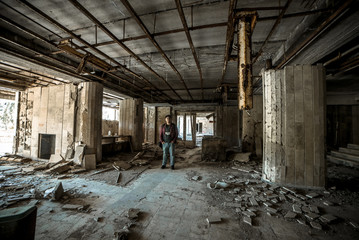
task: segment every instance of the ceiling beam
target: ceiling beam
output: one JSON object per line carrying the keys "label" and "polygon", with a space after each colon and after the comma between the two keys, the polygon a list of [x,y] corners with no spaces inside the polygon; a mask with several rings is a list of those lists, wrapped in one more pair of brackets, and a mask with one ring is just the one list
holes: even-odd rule
{"label": "ceiling beam", "polygon": [[[185,87],[189,96],[192,101],[193,99],[193,98],[187,87],[186,82],[185,84],[184,80],[181,75],[176,68],[162,49],[149,31],[145,25],[136,13],[132,7],[127,0],[121,0],[122,3],[126,8],[138,24],[144,32],[148,38],[161,54],[162,56],[167,62],[171,67]],[[182,97],[181,100],[183,100]]]}
{"label": "ceiling beam", "polygon": [[235,21],[234,13],[234,9],[236,6],[236,0],[230,0],[228,12],[227,30],[226,37],[226,44],[224,57],[224,61],[223,65],[222,74],[220,82],[221,85],[223,83],[228,63],[229,57],[231,55],[231,51],[233,42],[234,35]]}
{"label": "ceiling beam", "polygon": [[180,0],[174,0],[176,1],[176,5],[182,22],[186,36],[192,52],[199,74],[200,78],[200,85],[202,90],[201,92],[202,100],[204,100],[203,85],[203,79],[202,72],[198,58],[193,42],[191,37],[187,23]]}
{"label": "ceiling beam", "polygon": [[[165,79],[156,72],[149,66],[131,50],[124,44],[109,30],[96,18],[79,3],[75,0],[69,0],[76,8],[86,16],[94,23],[104,32],[115,42],[120,46],[128,53],[133,57],[145,67],[152,73],[154,74],[164,82],[167,86],[171,88],[174,93],[179,97],[175,91]],[[147,83],[151,86],[158,91],[160,91],[160,89],[159,89],[148,80],[144,78],[141,78]],[[165,94],[164,94],[169,100],[173,100],[172,98]]]}
{"label": "ceiling beam", "polygon": [[[14,80],[18,80],[24,82],[26,84],[34,84],[43,86],[47,86],[46,84],[40,83],[43,82],[39,79],[19,73],[10,71],[9,70],[1,69],[0,67],[0,73],[2,73],[8,76]],[[15,77],[11,77],[11,75],[17,76]],[[50,83],[53,84],[55,83]],[[39,82],[37,82],[38,80]],[[50,84],[49,82],[48,84]],[[4,75],[3,76],[4,78]]]}
{"label": "ceiling beam", "polygon": [[285,5],[281,11],[280,15],[279,15],[271,29],[271,30],[268,34],[264,42],[260,48],[256,55],[252,61],[252,65],[253,64],[256,62],[263,52],[263,49],[266,45],[282,19],[292,0],[287,0],[286,4]]}

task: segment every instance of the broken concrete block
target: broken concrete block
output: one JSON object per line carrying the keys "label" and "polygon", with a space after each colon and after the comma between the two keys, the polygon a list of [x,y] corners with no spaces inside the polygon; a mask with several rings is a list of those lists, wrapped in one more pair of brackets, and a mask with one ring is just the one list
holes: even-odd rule
{"label": "broken concrete block", "polygon": [[312,227],[312,228],[320,230],[322,230],[322,228],[321,224],[320,224],[316,222],[312,222],[314,221],[310,222],[310,224]]}
{"label": "broken concrete block", "polygon": [[281,201],[285,201],[286,199],[285,195],[281,194],[279,196],[279,200]]}
{"label": "broken concrete block", "polygon": [[297,218],[297,222],[303,225],[306,225],[306,222],[304,220],[298,219]]}
{"label": "broken concrete block", "polygon": [[307,213],[309,214],[305,214],[305,218],[306,217],[311,221],[312,221],[318,218],[320,216],[314,213]]}
{"label": "broken concrete block", "polygon": [[66,205],[62,206],[62,209],[67,210],[80,210],[84,207],[82,205],[68,204],[64,204]]}
{"label": "broken concrete block", "polygon": [[270,202],[274,202],[272,203],[276,204],[278,203],[278,200],[275,198],[274,198],[270,200],[272,201]]}
{"label": "broken concrete block", "polygon": [[219,217],[215,216],[210,216],[212,217],[208,217],[206,220],[208,224],[218,223],[222,221],[223,220]]}
{"label": "broken concrete block", "polygon": [[269,207],[273,205],[269,202],[264,202],[263,205],[266,205],[264,206]]}
{"label": "broken concrete block", "polygon": [[96,154],[87,154],[89,155],[84,155],[83,160],[81,165],[83,165],[81,166],[87,170],[92,170],[96,169]]}
{"label": "broken concrete block", "polygon": [[42,164],[35,167],[34,168],[35,171],[39,171],[47,169],[49,167],[49,163],[45,163],[47,164]]}
{"label": "broken concrete block", "polygon": [[254,213],[249,211],[245,211],[243,212],[242,213],[242,214],[250,218],[250,217],[254,217],[257,215]]}
{"label": "broken concrete block", "polygon": [[310,207],[303,206],[302,209],[302,211],[306,213],[310,213],[311,212],[309,208]]}
{"label": "broken concrete block", "polygon": [[59,182],[56,186],[53,192],[53,199],[58,200],[61,198],[64,192],[63,185],[62,187],[62,182]]}
{"label": "broken concrete block", "polygon": [[319,210],[317,206],[311,205],[309,205],[310,211],[315,213],[319,214]]}
{"label": "broken concrete block", "polygon": [[65,161],[63,157],[59,154],[51,154],[49,161],[49,163],[56,163],[63,162]]}
{"label": "broken concrete block", "polygon": [[254,208],[248,208],[247,210],[251,212],[256,212],[258,210]]}
{"label": "broken concrete block", "polygon": [[256,200],[252,197],[250,199],[249,197],[250,203],[251,201],[252,206],[258,206],[258,204]]}
{"label": "broken concrete block", "polygon": [[267,211],[271,213],[275,213],[278,211],[276,209],[269,207],[267,207]]}
{"label": "broken concrete block", "polygon": [[331,202],[326,200],[326,201],[323,202],[324,205],[328,206],[332,206],[335,205]]}
{"label": "broken concrete block", "polygon": [[307,197],[311,199],[319,196],[320,195],[314,192],[312,193],[306,194]]}
{"label": "broken concrete block", "polygon": [[247,216],[243,217],[243,221],[248,224],[252,226],[252,219],[249,217],[245,217]]}
{"label": "broken concrete block", "polygon": [[359,224],[358,224],[355,222],[351,221],[348,223],[356,229],[359,229]]}
{"label": "broken concrete block", "polygon": [[301,214],[302,212],[301,207],[299,205],[293,204],[292,208],[293,210],[293,212]]}
{"label": "broken concrete block", "polygon": [[337,218],[334,216],[330,214],[327,214],[322,216],[321,215],[320,220],[325,223],[330,223],[336,220]]}
{"label": "broken concrete block", "polygon": [[101,222],[103,219],[103,217],[96,217],[93,219],[97,222]]}
{"label": "broken concrete block", "polygon": [[199,176],[194,176],[190,179],[194,181],[198,181],[202,178]]}
{"label": "broken concrete block", "polygon": [[73,160],[74,164],[79,165],[83,164],[82,163],[83,157],[85,153],[85,152],[86,145],[85,144],[81,144],[77,146],[75,150],[74,158]]}
{"label": "broken concrete block", "polygon": [[127,213],[127,217],[130,219],[134,219],[138,218],[138,213],[139,215],[140,210],[135,208],[130,208]]}
{"label": "broken concrete block", "polygon": [[53,167],[45,171],[47,173],[51,173],[49,172],[56,173],[62,173],[67,171],[70,170],[70,166],[71,162],[67,162],[69,163],[64,163],[57,165],[56,165]]}
{"label": "broken concrete block", "polygon": [[290,218],[291,219],[295,218],[297,214],[293,212],[289,211],[288,211],[286,215],[285,214],[284,218]]}

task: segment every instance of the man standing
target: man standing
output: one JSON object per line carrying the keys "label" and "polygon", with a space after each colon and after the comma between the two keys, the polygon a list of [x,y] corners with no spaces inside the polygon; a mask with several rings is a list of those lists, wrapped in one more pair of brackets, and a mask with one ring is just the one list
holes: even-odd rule
{"label": "man standing", "polygon": [[170,115],[167,115],[165,118],[166,123],[165,123],[161,126],[160,133],[160,140],[162,144],[163,152],[163,159],[161,168],[164,169],[166,166],[168,153],[169,151],[170,157],[170,161],[171,169],[174,170],[174,166],[175,162],[174,155],[175,145],[178,135],[178,131],[176,126],[173,122],[172,124],[172,119]]}

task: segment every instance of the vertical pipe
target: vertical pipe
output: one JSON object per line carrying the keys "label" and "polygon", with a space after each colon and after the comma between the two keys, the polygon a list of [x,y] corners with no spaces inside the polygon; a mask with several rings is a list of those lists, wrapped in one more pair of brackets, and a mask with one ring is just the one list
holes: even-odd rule
{"label": "vertical pipe", "polygon": [[253,94],[252,81],[251,50],[251,39],[250,41],[251,35],[251,14],[246,16],[242,16],[239,20],[238,25],[238,72],[239,84],[238,88],[239,94],[238,92],[239,109],[248,109],[246,110],[252,109],[253,105]]}

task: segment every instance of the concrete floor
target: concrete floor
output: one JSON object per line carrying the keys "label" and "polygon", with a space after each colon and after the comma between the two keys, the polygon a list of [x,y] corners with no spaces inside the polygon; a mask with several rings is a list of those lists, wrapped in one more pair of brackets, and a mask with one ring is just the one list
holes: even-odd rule
{"label": "concrete floor", "polygon": [[[124,188],[100,179],[92,180],[88,172],[75,178],[58,180],[41,173],[34,175],[23,176],[21,182],[37,182],[37,187],[40,192],[54,186],[61,180],[66,194],[60,201],[51,201],[44,199],[39,201],[36,228],[36,239],[114,239],[114,233],[130,223],[134,223],[130,229],[129,239],[147,240],[172,239],[311,239],[359,239],[359,231],[348,224],[350,220],[359,223],[358,194],[358,188],[352,189],[348,192],[344,189],[330,190],[330,196],[325,198],[308,199],[308,203],[317,205],[322,214],[330,213],[338,217],[337,222],[330,224],[323,224],[323,230],[315,230],[308,225],[301,225],[294,219],[287,220],[283,217],[287,211],[291,209],[292,204],[288,198],[285,203],[277,205],[278,213],[271,216],[267,215],[264,206],[260,205],[253,220],[253,227],[243,222],[243,215],[236,212],[234,208],[224,206],[225,201],[234,203],[235,195],[231,189],[209,189],[206,184],[233,176],[237,179],[254,180],[253,174],[241,172],[232,168],[232,163],[199,163],[195,164],[182,161],[176,165],[177,169],[173,171],[168,168],[160,169],[160,161],[152,162],[152,167],[131,182]],[[62,210],[62,206],[67,203],[88,206],[87,211]],[[141,211],[136,222],[127,217],[128,208],[137,208]],[[207,217],[220,217],[223,221],[213,224],[207,224]],[[104,179],[115,178],[119,174],[115,171],[103,173]],[[335,206],[326,206],[321,203],[327,199],[334,202]],[[346,175],[357,174],[359,171],[345,168],[349,172],[345,172]],[[202,176],[199,181],[191,180],[192,176]],[[357,175],[350,179],[353,184],[357,183]],[[26,200],[22,201],[22,205],[27,204]]]}

